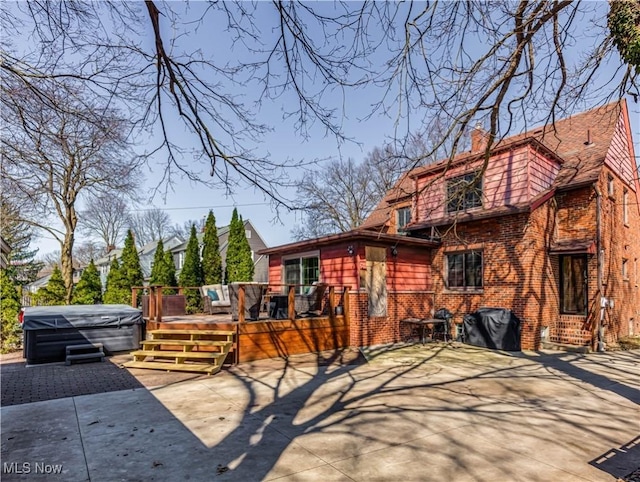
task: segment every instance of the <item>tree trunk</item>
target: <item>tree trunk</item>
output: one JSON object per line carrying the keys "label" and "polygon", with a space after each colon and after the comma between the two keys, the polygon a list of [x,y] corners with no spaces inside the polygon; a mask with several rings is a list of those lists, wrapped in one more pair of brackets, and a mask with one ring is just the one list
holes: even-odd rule
{"label": "tree trunk", "polygon": [[64,241],[61,245],[61,269],[66,291],[66,296],[65,300],[66,304],[70,304],[71,302],[73,287],[73,262],[72,255],[74,240],[74,232],[66,231]]}

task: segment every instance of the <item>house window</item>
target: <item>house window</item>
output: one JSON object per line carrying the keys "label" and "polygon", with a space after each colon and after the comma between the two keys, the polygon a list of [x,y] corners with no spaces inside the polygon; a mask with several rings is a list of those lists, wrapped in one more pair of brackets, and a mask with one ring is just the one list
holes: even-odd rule
{"label": "house window", "polygon": [[614,180],[613,176],[609,174],[607,177],[607,192],[609,197],[614,197]]}
{"label": "house window", "polygon": [[482,179],[479,172],[474,172],[448,180],[447,183],[447,212],[450,213],[469,209],[482,206]]}
{"label": "house window", "polygon": [[560,285],[561,307],[561,313],[572,314],[582,314],[586,313],[587,307],[587,255],[565,255],[560,257]]}
{"label": "house window", "polygon": [[184,260],[185,252],[180,252],[178,255],[178,269],[180,270],[182,269],[184,264]]}
{"label": "house window", "polygon": [[319,281],[319,258],[318,254],[314,254],[291,258],[284,259],[284,282],[288,285],[296,285],[296,292],[301,293],[304,287],[308,287],[314,283]]}
{"label": "house window", "polygon": [[408,206],[397,210],[397,229],[402,230],[411,220],[411,210]]}
{"label": "house window", "polygon": [[623,223],[628,226],[628,199],[629,195],[628,194],[628,190],[625,188],[623,191]]}
{"label": "house window", "polygon": [[466,252],[449,254],[446,256],[447,262],[447,287],[452,289],[467,288],[482,288],[483,268],[483,255],[482,251],[468,251]]}
{"label": "house window", "polygon": [[628,261],[627,259],[623,259],[622,262],[622,274],[623,280],[628,281],[629,279],[629,274]]}

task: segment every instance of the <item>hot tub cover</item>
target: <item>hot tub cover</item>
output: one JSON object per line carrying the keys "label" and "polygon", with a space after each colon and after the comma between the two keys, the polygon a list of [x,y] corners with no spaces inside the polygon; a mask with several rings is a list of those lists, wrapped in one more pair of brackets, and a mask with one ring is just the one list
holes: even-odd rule
{"label": "hot tub cover", "polygon": [[25,331],[51,329],[109,327],[117,327],[143,323],[142,311],[124,304],[116,305],[101,305],[73,305],[28,307],[24,309],[22,328]]}

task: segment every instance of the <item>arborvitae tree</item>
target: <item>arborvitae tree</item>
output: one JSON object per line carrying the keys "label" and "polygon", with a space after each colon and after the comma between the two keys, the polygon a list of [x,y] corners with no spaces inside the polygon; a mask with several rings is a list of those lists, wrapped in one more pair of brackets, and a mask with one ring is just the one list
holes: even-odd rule
{"label": "arborvitae tree", "polygon": [[114,259],[111,263],[109,272],[107,276],[105,292],[103,298],[105,304],[131,304],[131,288],[128,286],[119,263],[117,259]]}
{"label": "arborvitae tree", "polygon": [[[168,249],[164,254],[164,259],[165,267],[167,274],[167,286],[177,286],[178,284],[176,276],[176,270],[174,261],[172,253]],[[176,290],[171,290],[166,294],[173,294]]]}
{"label": "arborvitae tree", "polygon": [[74,304],[97,304],[102,303],[102,287],[99,273],[92,259],[83,273],[78,283],[74,288],[72,302]]}
{"label": "arborvitae tree", "polygon": [[20,299],[17,288],[7,269],[0,269],[0,297],[1,301],[0,310],[0,325],[1,329],[0,352],[5,353],[18,349],[20,346],[21,336],[20,338],[21,329],[18,320],[18,316],[21,306]]}
{"label": "arborvitae tree", "polygon": [[254,268],[250,247],[246,235],[242,218],[238,216],[237,210],[234,209],[231,222],[229,228],[229,234],[226,258],[225,279],[227,284],[234,282],[249,282],[253,280]]}
{"label": "arborvitae tree", "polygon": [[139,256],[135,244],[132,231],[128,230],[127,235],[122,253],[122,263],[120,268],[127,287],[129,291],[129,300],[127,304],[131,303],[131,288],[135,286],[143,286],[144,278],[140,263]]}
{"label": "arborvitae tree", "polygon": [[61,271],[59,267],[55,266],[47,285],[39,289],[35,296],[37,304],[42,305],[62,305],[66,304],[66,297],[67,293]]}
{"label": "arborvitae tree", "polygon": [[150,285],[164,285],[164,256],[164,246],[161,238],[157,243],[156,250],[154,256],[150,277]]}
{"label": "arborvitae tree", "polygon": [[34,260],[38,250],[30,248],[34,237],[34,228],[28,223],[23,220],[21,214],[19,207],[12,202],[10,194],[4,192],[0,194],[0,219],[3,221],[0,224],[0,234],[5,241],[11,246],[11,251],[8,256],[10,267],[7,274],[16,286],[23,286],[36,280],[38,272],[44,267],[44,263]]}
{"label": "arborvitae tree", "polygon": [[[159,285],[165,287],[172,286],[176,286],[175,272],[175,268],[171,254],[169,251],[164,251],[163,241],[159,239],[156,249],[150,279],[150,285]],[[164,289],[162,294],[173,294],[174,290]]]}
{"label": "arborvitae tree", "polygon": [[217,284],[222,283],[222,262],[219,250],[219,241],[214,214],[210,211],[205,223],[203,243],[202,262],[204,285]]}
{"label": "arborvitae tree", "polygon": [[[187,246],[183,267],[180,276],[180,286],[185,287],[200,287],[203,283],[202,266],[201,264],[198,243],[195,226],[192,226],[189,240]],[[200,304],[201,300],[200,294],[198,289],[189,289],[185,291],[187,313],[195,313],[201,310]]]}

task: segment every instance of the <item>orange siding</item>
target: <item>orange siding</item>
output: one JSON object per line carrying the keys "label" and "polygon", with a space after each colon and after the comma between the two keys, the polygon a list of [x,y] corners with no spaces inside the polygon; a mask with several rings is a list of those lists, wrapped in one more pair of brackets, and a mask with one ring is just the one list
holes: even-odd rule
{"label": "orange siding", "polygon": [[388,256],[387,261],[387,286],[390,291],[419,291],[430,290],[432,286],[431,273],[431,258],[428,250],[404,247],[398,247],[398,257]]}
{"label": "orange siding", "polygon": [[279,255],[273,254],[269,256],[269,267],[268,280],[269,284],[279,285],[283,283],[282,276],[282,257]]}
{"label": "orange siding", "polygon": [[[357,251],[359,248],[356,243],[345,243],[321,248],[320,255],[320,277],[322,282],[335,286],[348,286],[352,289],[358,289],[358,262],[360,255]],[[347,249],[349,245],[352,245],[356,251],[353,255],[349,255]]]}

